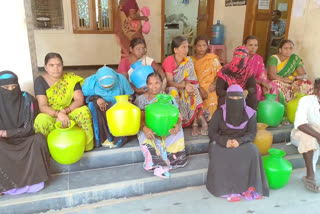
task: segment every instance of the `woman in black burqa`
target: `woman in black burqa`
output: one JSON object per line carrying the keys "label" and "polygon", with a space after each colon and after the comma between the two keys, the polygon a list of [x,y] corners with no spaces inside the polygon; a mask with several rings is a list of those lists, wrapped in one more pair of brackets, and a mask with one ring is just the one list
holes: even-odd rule
{"label": "woman in black burqa", "polygon": [[40,190],[44,187],[44,181],[48,180],[49,175],[48,166],[48,162],[49,154],[46,140],[42,134],[34,134],[33,125],[34,119],[38,112],[38,106],[34,98],[26,92],[22,92],[18,83],[18,78],[13,72],[7,71],[2,71],[0,74],[0,194],[7,194],[14,195],[29,192],[36,192]]}

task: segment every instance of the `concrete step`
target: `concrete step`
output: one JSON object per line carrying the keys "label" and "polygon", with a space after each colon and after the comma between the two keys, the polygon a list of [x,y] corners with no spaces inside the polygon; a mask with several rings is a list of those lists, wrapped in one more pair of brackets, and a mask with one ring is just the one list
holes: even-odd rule
{"label": "concrete step", "polygon": [[[144,161],[143,156],[140,150],[138,141],[135,136],[130,138],[129,142],[124,147],[111,149],[105,148],[99,148],[84,154],[81,160],[74,164],[70,165],[63,165],[59,164],[53,160],[51,160],[51,168],[50,166],[51,173],[55,174],[65,172],[81,171],[82,170],[93,169],[137,163]],[[209,139],[207,136],[203,136],[191,137],[191,128],[185,128],[184,131],[185,137],[186,153],[189,155],[199,154],[208,152],[208,145]],[[290,132],[293,126],[283,126],[276,128],[269,128],[268,130],[273,133],[274,137],[273,143],[276,144],[282,142],[290,142]]]}
{"label": "concrete step", "polygon": [[[42,212],[50,210],[57,210],[87,204],[95,203],[104,200],[137,196],[152,193],[164,192],[176,189],[180,189],[193,186],[205,185],[208,162],[208,154],[197,154],[188,157],[188,163],[186,167],[171,171],[171,177],[168,179],[157,178],[153,173],[147,172],[142,168],[142,163],[129,164],[120,166],[103,168],[57,174],[51,177],[44,190],[31,195],[7,196],[0,197],[0,213],[21,213],[22,209],[24,214]],[[292,145],[287,145],[287,143],[275,144],[274,147],[283,149],[289,154],[285,157],[292,163],[294,168],[299,168],[303,162],[302,156],[297,154],[296,148]]]}

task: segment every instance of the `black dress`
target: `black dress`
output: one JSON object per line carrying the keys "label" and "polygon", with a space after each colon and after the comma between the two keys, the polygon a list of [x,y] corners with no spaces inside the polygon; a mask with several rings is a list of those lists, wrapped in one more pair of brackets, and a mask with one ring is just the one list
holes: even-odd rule
{"label": "black dress", "polygon": [[[0,192],[4,192],[11,189],[20,188],[25,186],[29,186],[43,182],[48,180],[49,174],[48,164],[49,162],[49,153],[45,137],[41,134],[34,134],[33,125],[34,120],[38,112],[38,105],[34,98],[26,92],[21,92],[19,85],[14,89],[10,91],[3,88],[1,86],[14,83],[11,79],[6,80],[0,78],[0,130],[6,130],[7,134],[7,137],[0,137]],[[0,75],[6,73],[12,74],[10,72],[1,72]]]}
{"label": "black dress", "polygon": [[[256,117],[255,115],[251,117],[246,125],[243,129],[232,129],[228,127],[223,119],[222,110],[218,109],[214,114],[210,122],[209,127],[210,146],[209,147],[209,163],[206,187],[214,196],[219,197],[223,195],[242,193],[248,190],[249,187],[255,187],[257,193],[265,196],[269,196],[269,190],[259,151],[253,143],[257,131],[256,122]],[[226,144],[229,139],[236,139],[240,145],[236,148],[226,148]]]}

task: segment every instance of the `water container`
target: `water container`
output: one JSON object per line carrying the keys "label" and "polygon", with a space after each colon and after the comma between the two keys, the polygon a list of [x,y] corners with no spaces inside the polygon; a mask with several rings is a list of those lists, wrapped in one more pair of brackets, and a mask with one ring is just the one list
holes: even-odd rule
{"label": "water container", "polygon": [[217,20],[217,24],[213,25],[212,28],[212,35],[211,42],[209,42],[213,45],[223,45],[224,43],[224,27],[221,23],[220,25],[220,20]]}

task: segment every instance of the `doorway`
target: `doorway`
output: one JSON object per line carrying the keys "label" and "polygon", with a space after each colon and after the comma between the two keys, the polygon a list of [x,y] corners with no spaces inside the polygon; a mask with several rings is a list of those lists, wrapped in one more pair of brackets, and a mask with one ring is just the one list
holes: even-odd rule
{"label": "doorway", "polygon": [[257,53],[263,57],[265,61],[273,54],[278,53],[278,47],[281,41],[288,38],[289,26],[290,24],[291,12],[293,0],[247,0],[245,23],[244,31],[243,40],[250,35],[255,35],[258,39],[259,43],[259,47]]}
{"label": "doorway", "polygon": [[194,1],[186,0],[183,1],[179,0],[162,0],[162,54],[162,60],[167,56],[171,54],[171,42],[174,37],[180,35],[186,37],[189,43],[189,55],[191,55],[193,50],[193,42],[197,35],[201,35],[206,34],[210,39],[211,33],[211,27],[213,23],[214,0],[198,0]]}

